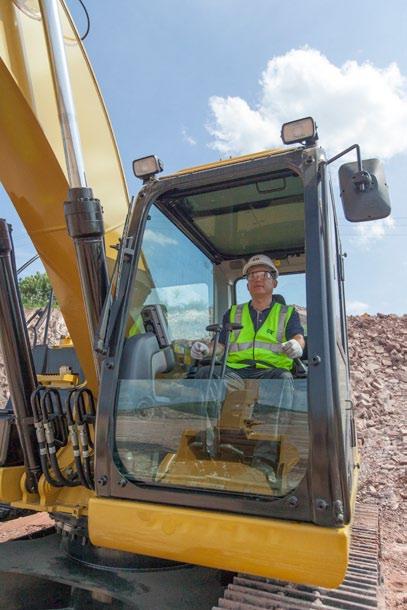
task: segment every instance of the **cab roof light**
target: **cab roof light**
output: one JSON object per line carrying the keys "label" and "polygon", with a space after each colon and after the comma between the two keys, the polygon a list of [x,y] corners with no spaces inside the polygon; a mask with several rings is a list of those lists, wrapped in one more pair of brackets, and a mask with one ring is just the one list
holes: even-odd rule
{"label": "cab roof light", "polygon": [[145,181],[159,172],[163,171],[163,165],[161,161],[158,157],[154,155],[150,155],[133,161],[133,171],[136,177],[141,179]]}
{"label": "cab roof light", "polygon": [[307,117],[300,119],[283,124],[281,131],[281,137],[285,145],[286,144],[300,143],[304,142],[307,145],[312,145],[318,140],[317,125],[312,117]]}

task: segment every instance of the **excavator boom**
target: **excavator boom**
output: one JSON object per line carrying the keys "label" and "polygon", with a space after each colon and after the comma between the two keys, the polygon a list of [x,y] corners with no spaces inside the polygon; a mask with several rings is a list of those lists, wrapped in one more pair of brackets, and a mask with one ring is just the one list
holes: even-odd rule
{"label": "excavator boom", "polygon": [[[55,89],[40,2],[23,3],[6,0],[0,4],[0,86],[2,93],[0,101],[0,179],[24,225],[46,269],[90,387],[97,392],[97,386],[92,354],[93,337],[89,336],[73,243],[67,231],[63,208],[68,193],[69,183]],[[124,175],[114,136],[98,86],[83,46],[65,5],[62,1],[59,9],[82,146],[87,182],[103,205],[106,247],[108,262],[111,272],[117,251],[111,247],[117,244],[122,232],[129,199]]]}

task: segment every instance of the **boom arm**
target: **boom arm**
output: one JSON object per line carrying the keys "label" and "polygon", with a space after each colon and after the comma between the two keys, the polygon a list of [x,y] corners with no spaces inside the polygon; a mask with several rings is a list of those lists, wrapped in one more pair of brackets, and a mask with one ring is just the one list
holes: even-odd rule
{"label": "boom arm", "polygon": [[[51,71],[39,4],[30,3],[30,10],[17,8],[11,0],[7,0],[0,5],[0,85],[2,92],[0,103],[0,178],[39,254],[49,276],[90,387],[97,389],[91,346],[93,338],[89,336],[73,244],[67,232],[63,209],[68,190],[67,175]],[[64,32],[65,46],[74,94],[88,182],[103,204],[107,254],[112,264],[116,252],[110,246],[116,244],[121,234],[128,203],[128,194],[117,148],[100,92],[83,48],[65,5],[62,1],[61,18]],[[27,51],[35,48],[35,53]]]}

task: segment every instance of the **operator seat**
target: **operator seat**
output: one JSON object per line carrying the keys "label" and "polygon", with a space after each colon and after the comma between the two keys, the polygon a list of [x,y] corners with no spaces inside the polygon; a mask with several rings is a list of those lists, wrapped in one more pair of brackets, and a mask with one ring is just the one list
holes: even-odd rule
{"label": "operator seat", "polygon": [[154,380],[159,373],[166,373],[171,371],[175,366],[175,358],[170,342],[169,332],[166,318],[163,311],[164,306],[157,304],[145,306],[140,313],[144,328],[148,332],[142,332],[129,337],[125,341],[119,374],[121,379],[133,379]]}
{"label": "operator seat", "polygon": [[159,373],[165,373],[171,371],[175,366],[175,358],[171,347],[160,349],[157,338],[153,332],[148,332],[126,338],[124,346],[119,373],[120,379],[133,380],[131,379],[154,380]]}

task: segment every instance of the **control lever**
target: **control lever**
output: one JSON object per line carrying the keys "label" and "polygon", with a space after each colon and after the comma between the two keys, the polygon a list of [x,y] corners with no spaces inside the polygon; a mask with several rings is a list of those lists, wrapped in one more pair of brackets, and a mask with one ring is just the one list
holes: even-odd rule
{"label": "control lever", "polygon": [[[306,377],[308,373],[308,368],[300,358],[295,358],[293,360],[299,369],[301,374]],[[282,346],[281,342],[276,344],[272,344],[270,347],[271,350],[276,353],[282,353]]]}
{"label": "control lever", "polygon": [[308,368],[307,367],[302,361],[300,358],[295,358],[294,361],[299,368],[302,375],[306,376],[308,372]]}
{"label": "control lever", "polygon": [[[206,438],[206,447],[210,457],[215,458],[217,454],[220,443],[220,432],[221,400],[219,397],[216,401],[217,422],[216,431],[216,438],[212,426],[207,427]],[[227,323],[224,327],[226,331],[226,339],[221,364],[221,368],[219,377],[221,381],[224,380],[226,368],[226,364],[230,345],[230,336],[233,331],[242,329],[244,327],[240,324],[232,323]],[[216,356],[216,349],[220,333],[222,329],[222,325],[211,325],[211,327],[207,327],[207,330],[211,330],[215,333],[208,387],[208,395],[209,397],[210,388]],[[216,391],[220,392],[220,384]]]}
{"label": "control lever", "polygon": [[213,376],[216,358],[216,353],[219,340],[220,333],[222,329],[222,325],[218,324],[211,324],[206,327],[206,331],[214,333],[213,342],[213,347],[211,356],[210,369],[208,379],[208,381],[211,381]]}
{"label": "control lever", "polygon": [[207,421],[206,424],[205,445],[208,453],[211,457],[215,457],[216,452],[213,428],[208,413],[208,403],[210,398],[212,382],[216,358],[216,354],[220,333],[222,329],[222,325],[218,324],[207,325],[206,330],[214,333],[213,342],[213,347],[211,357],[210,368],[208,377],[205,401],[205,409]]}

